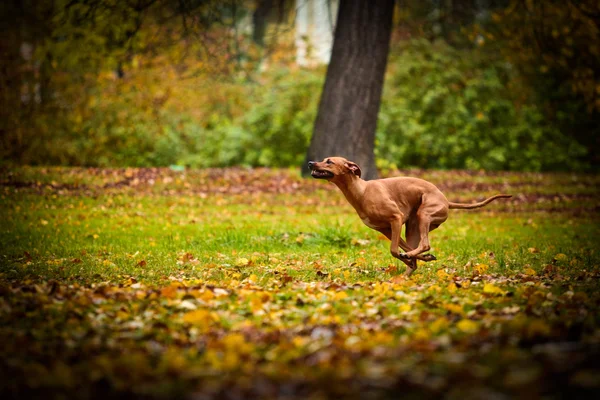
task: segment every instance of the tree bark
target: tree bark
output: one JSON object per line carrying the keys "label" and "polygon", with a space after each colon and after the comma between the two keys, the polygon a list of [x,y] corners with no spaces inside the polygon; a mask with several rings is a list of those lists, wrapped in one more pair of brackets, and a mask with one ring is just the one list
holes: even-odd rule
{"label": "tree bark", "polygon": [[23,83],[23,61],[20,47],[23,41],[24,22],[23,22],[25,13],[23,7],[18,0],[0,2],[0,24],[3,28],[3,32],[0,38],[0,146],[4,157],[7,151],[14,150],[14,147],[22,145],[19,135],[10,135],[9,132],[18,129],[22,110],[21,92]]}
{"label": "tree bark", "polygon": [[[359,0],[340,0],[331,58],[328,69],[312,137],[306,160],[320,160],[329,156],[341,156],[360,164],[364,179],[375,179],[378,175],[375,164],[374,149],[376,125],[389,49],[394,5],[394,0],[363,1]],[[303,167],[303,171],[308,175],[308,169]]]}
{"label": "tree bark", "polygon": [[267,24],[267,20],[272,7],[272,0],[260,0],[257,2],[257,6],[252,15],[253,25],[252,40],[253,38],[254,43],[263,48],[265,44],[264,40],[266,31]]}

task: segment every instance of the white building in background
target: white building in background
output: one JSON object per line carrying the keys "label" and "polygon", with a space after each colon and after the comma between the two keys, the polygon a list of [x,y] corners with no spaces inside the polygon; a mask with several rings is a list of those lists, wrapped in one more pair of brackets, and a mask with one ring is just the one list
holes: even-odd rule
{"label": "white building in background", "polygon": [[304,66],[310,66],[329,63],[333,41],[333,38],[338,7],[338,0],[296,0],[295,41],[297,51],[296,58],[298,64]]}

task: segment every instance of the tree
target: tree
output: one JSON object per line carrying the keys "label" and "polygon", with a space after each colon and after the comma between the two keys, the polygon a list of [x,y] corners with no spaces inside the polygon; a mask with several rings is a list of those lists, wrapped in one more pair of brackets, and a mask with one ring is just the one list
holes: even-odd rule
{"label": "tree", "polygon": [[307,155],[307,160],[320,160],[328,156],[342,156],[360,164],[365,179],[372,179],[377,177],[374,154],[375,134],[391,35],[394,0],[363,1],[357,0],[341,0],[339,7],[331,58],[327,71],[326,78],[310,145]]}
{"label": "tree", "polygon": [[258,0],[256,7],[252,15],[253,27],[252,38],[255,44],[263,48],[265,44],[264,40],[267,24],[268,17],[272,7],[273,0]]}
{"label": "tree", "polygon": [[[517,70],[525,85],[534,95],[534,102],[543,112],[547,122],[555,126],[567,136],[573,138],[587,149],[587,160],[596,171],[600,166],[600,55],[598,44],[600,40],[600,3],[596,0],[576,0],[567,1],[551,0],[540,2],[531,2],[523,0],[512,0],[510,6],[492,14],[493,23],[483,33],[486,38],[494,39],[485,41],[490,51],[494,51],[509,62]],[[584,158],[575,154],[571,157]]]}

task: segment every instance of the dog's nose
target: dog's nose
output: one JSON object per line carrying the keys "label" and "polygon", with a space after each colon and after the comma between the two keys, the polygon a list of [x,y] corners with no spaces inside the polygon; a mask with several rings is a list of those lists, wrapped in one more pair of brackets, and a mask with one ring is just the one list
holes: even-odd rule
{"label": "dog's nose", "polygon": [[317,162],[311,161],[309,161],[308,164],[309,169],[312,169],[316,163]]}

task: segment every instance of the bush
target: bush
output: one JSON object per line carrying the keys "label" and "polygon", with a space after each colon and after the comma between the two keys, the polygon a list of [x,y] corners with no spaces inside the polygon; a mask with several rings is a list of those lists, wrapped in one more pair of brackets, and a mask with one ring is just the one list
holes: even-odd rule
{"label": "bush", "polygon": [[182,93],[189,98],[202,99],[199,112],[195,112],[196,103],[179,99],[158,107],[150,89],[138,84],[119,84],[96,88],[84,103],[38,115],[27,132],[26,143],[22,149],[14,149],[10,156],[25,164],[75,165],[108,167],[133,166],[165,166],[176,164],[198,167],[212,167],[238,165],[283,167],[302,163],[309,142],[323,80],[323,72],[279,70],[262,83],[208,84],[202,95]]}
{"label": "bush", "polygon": [[[253,87],[252,98],[258,100],[239,118],[234,119],[222,118],[215,113],[212,117],[212,122],[197,139],[195,151],[184,156],[180,162],[193,166],[227,166],[234,165],[287,167],[293,165],[298,165],[302,162],[309,144],[313,123],[316,117],[317,106],[323,81],[322,74],[311,71],[298,71],[292,74],[280,72],[268,85]],[[206,159],[212,162],[201,162]]]}
{"label": "bush", "polygon": [[535,104],[516,105],[516,96],[522,96],[523,92],[513,93],[506,87],[514,75],[510,65],[490,62],[475,52],[456,50],[442,41],[412,40],[392,54],[377,132],[377,155],[381,164],[404,167],[485,169],[490,170],[531,170],[580,169],[584,165],[580,160],[586,153],[584,148],[546,122]]}
{"label": "bush", "polygon": [[[134,71],[125,79],[99,79],[87,88],[85,97],[59,102],[62,108],[35,115],[30,124],[24,125],[19,138],[20,147],[12,147],[2,155],[23,164],[48,164],[110,167],[187,165],[193,167],[212,167],[238,165],[286,167],[302,163],[310,140],[324,77],[324,70],[296,70],[278,67],[270,69],[258,77],[258,82],[213,81],[203,78],[185,82],[172,78],[162,78],[153,71]],[[585,148],[546,120],[537,105],[518,83],[518,76],[510,65],[493,60],[473,50],[456,50],[442,41],[412,40],[403,42],[391,52],[377,131],[376,155],[380,167],[462,168],[496,170],[578,170],[587,168]]]}

